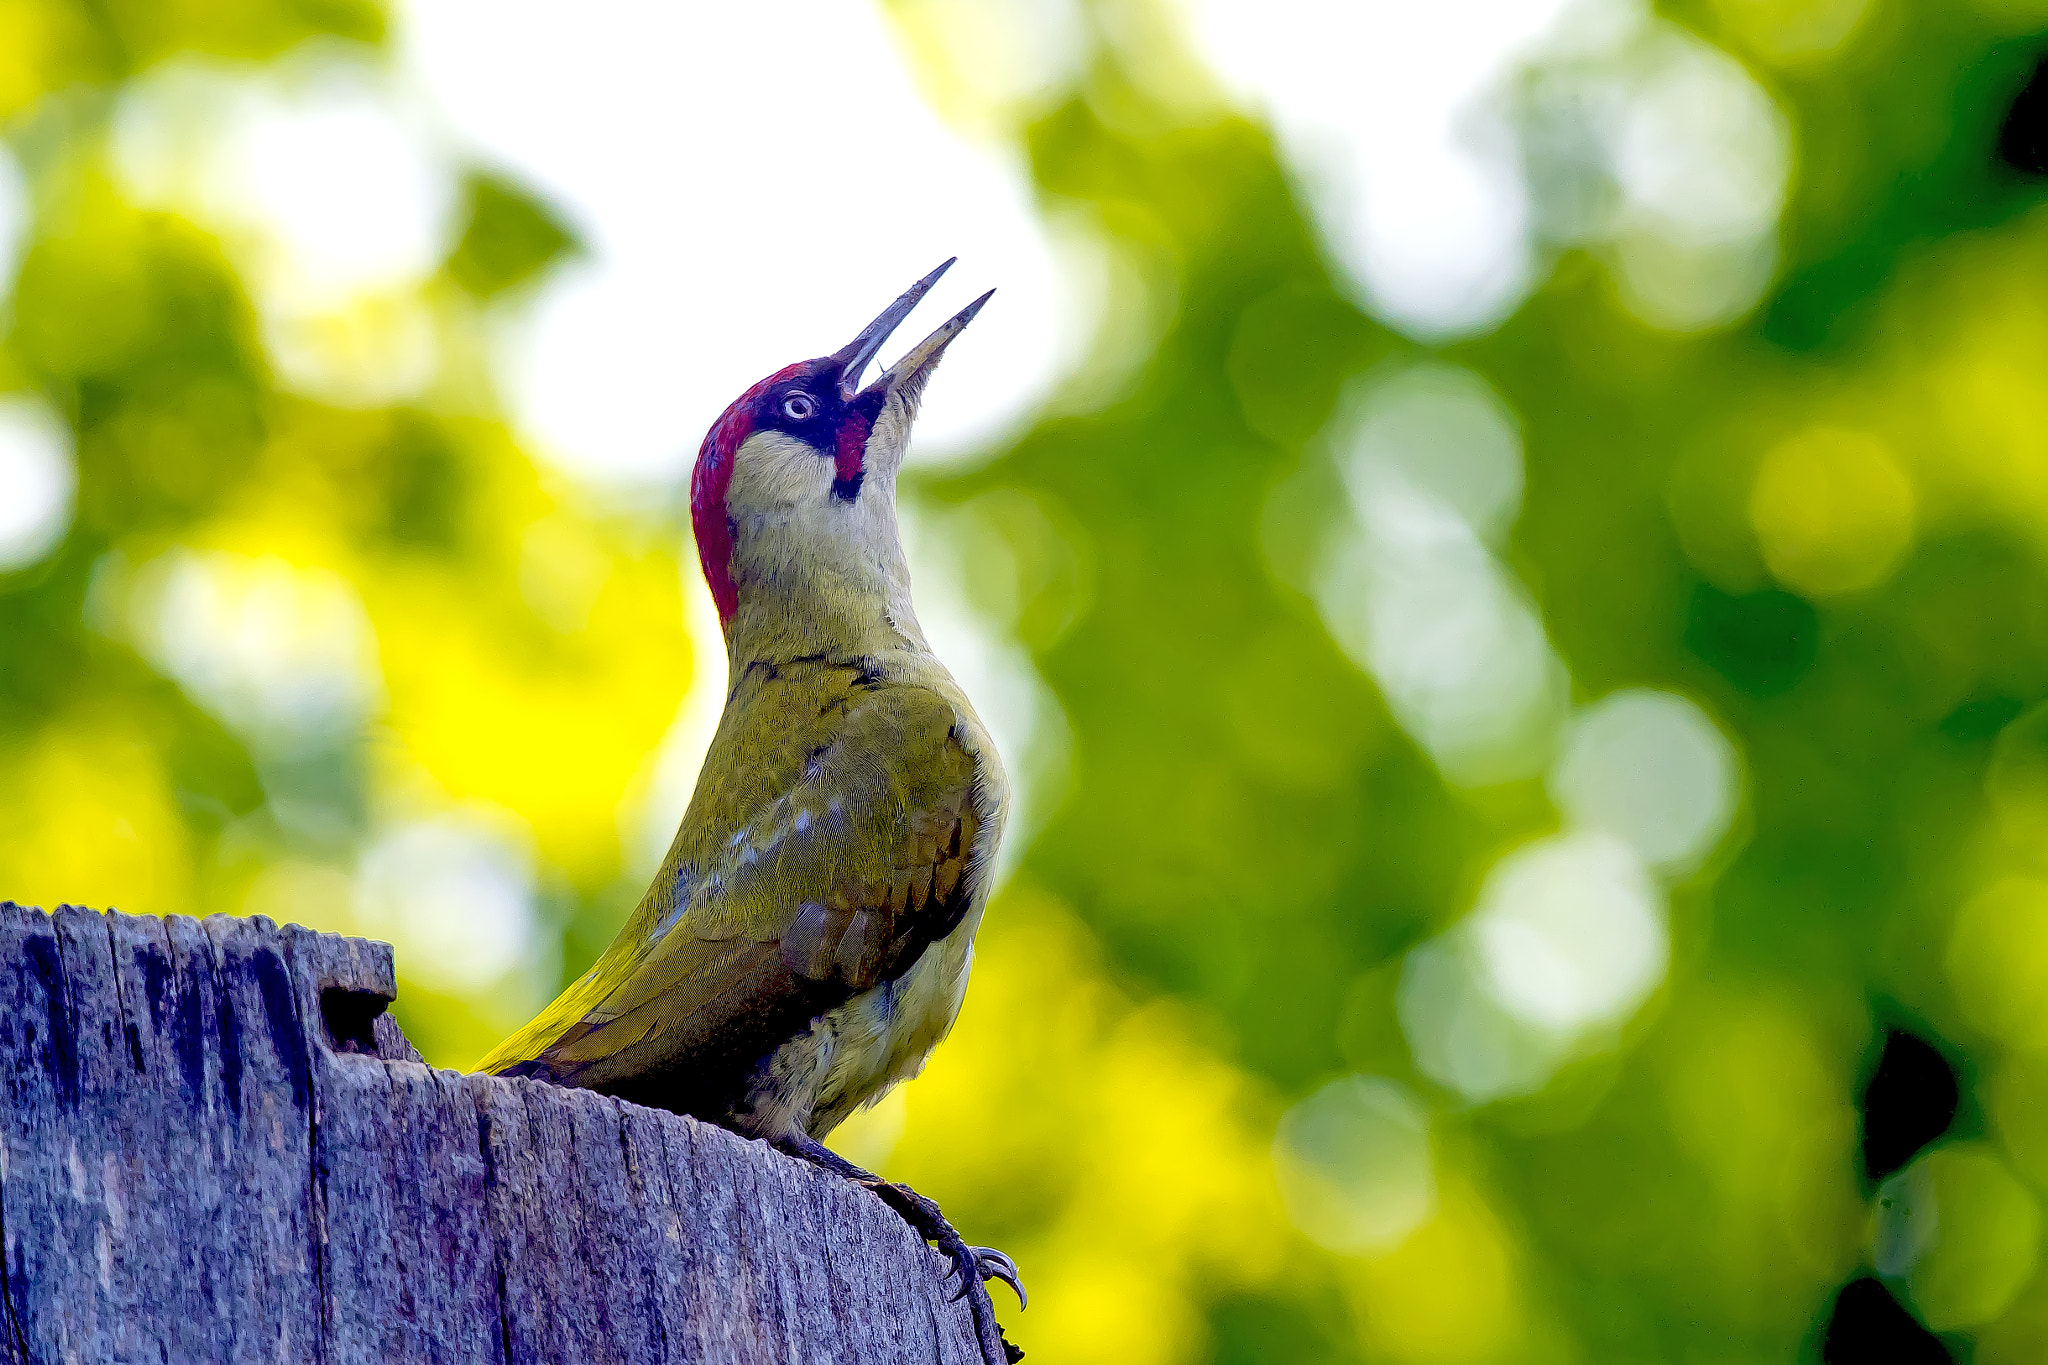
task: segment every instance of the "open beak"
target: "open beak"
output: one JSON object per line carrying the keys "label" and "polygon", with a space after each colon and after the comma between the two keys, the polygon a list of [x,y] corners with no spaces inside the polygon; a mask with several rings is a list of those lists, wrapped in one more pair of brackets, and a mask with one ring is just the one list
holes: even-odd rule
{"label": "open beak", "polygon": [[[879,349],[957,258],[949,258],[899,296],[847,346],[833,355],[841,364],[840,390],[843,399],[850,400],[861,391],[860,378]],[[949,344],[968,324],[993,294],[993,289],[966,306],[877,378],[869,390],[904,390],[906,400],[914,406],[924,383]]]}

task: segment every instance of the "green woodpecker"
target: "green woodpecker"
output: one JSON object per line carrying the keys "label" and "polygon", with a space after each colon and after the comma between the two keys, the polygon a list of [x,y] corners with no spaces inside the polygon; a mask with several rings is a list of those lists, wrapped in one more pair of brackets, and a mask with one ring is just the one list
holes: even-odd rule
{"label": "green woodpecker", "polygon": [[731,691],[688,808],[660,871],[612,944],[586,975],[481,1063],[480,1070],[597,1090],[723,1124],[873,1188],[947,1255],[968,1296],[982,1350],[994,1365],[1009,1359],[982,1281],[1001,1277],[1022,1295],[1013,1262],[996,1250],[967,1246],[930,1200],[859,1170],[819,1141],[851,1113],[919,1070],[960,1009],[1005,814],[1008,788],[1000,759],[972,705],[932,650],[915,616],[893,497],[920,395],[944,351],[989,298],[982,295],[864,388],[859,380],[880,347],[952,261],[911,287],[841,351],[780,370],[746,391],[718,419],[701,445],[690,488],[696,547],[723,625]]}

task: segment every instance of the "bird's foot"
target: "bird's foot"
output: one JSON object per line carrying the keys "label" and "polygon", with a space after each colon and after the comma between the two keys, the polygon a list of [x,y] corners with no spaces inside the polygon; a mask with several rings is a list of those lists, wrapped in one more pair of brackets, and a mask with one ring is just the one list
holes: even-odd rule
{"label": "bird's foot", "polygon": [[[965,1250],[971,1254],[981,1281],[1001,1280],[1011,1288],[1019,1300],[1020,1310],[1028,1307],[1028,1296],[1021,1282],[1020,1274],[1013,1259],[994,1247],[966,1246]],[[944,1272],[945,1278],[950,1278],[959,1268],[957,1262],[949,1261]]]}
{"label": "bird's foot", "polygon": [[783,1140],[777,1144],[785,1151],[873,1191],[905,1220],[922,1239],[934,1245],[947,1262],[942,1278],[960,1277],[961,1282],[951,1298],[965,1297],[985,1365],[1014,1365],[1024,1354],[1004,1338],[984,1281],[999,1278],[1014,1290],[1023,1308],[1027,1297],[1013,1259],[996,1249],[967,1245],[933,1201],[904,1185],[882,1179],[852,1164],[809,1137]]}

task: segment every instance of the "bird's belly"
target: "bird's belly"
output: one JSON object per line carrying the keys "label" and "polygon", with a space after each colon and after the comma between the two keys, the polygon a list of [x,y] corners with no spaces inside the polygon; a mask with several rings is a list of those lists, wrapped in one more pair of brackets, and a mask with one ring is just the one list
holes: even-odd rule
{"label": "bird's belly", "polygon": [[878,1098],[895,1084],[916,1074],[933,1048],[949,1032],[964,997],[979,913],[972,913],[948,937],[932,945],[903,976],[874,987],[819,1017],[806,1031],[779,1047],[754,1074],[743,1110],[733,1116],[737,1127],[751,1135],[769,1138],[805,1133],[820,1139],[863,1104]]}

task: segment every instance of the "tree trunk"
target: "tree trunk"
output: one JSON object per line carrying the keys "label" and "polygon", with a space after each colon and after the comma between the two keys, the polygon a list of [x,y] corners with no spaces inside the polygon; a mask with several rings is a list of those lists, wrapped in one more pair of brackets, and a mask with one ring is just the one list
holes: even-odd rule
{"label": "tree trunk", "polygon": [[0,1120],[0,1362],[545,1362],[979,1362],[965,1305],[947,1301],[938,1261],[876,1197],[718,1127],[577,1090],[427,1068],[384,1009],[396,993],[390,946],[251,919],[142,918],[62,906],[55,915],[0,902],[0,1072],[8,1089]]}

